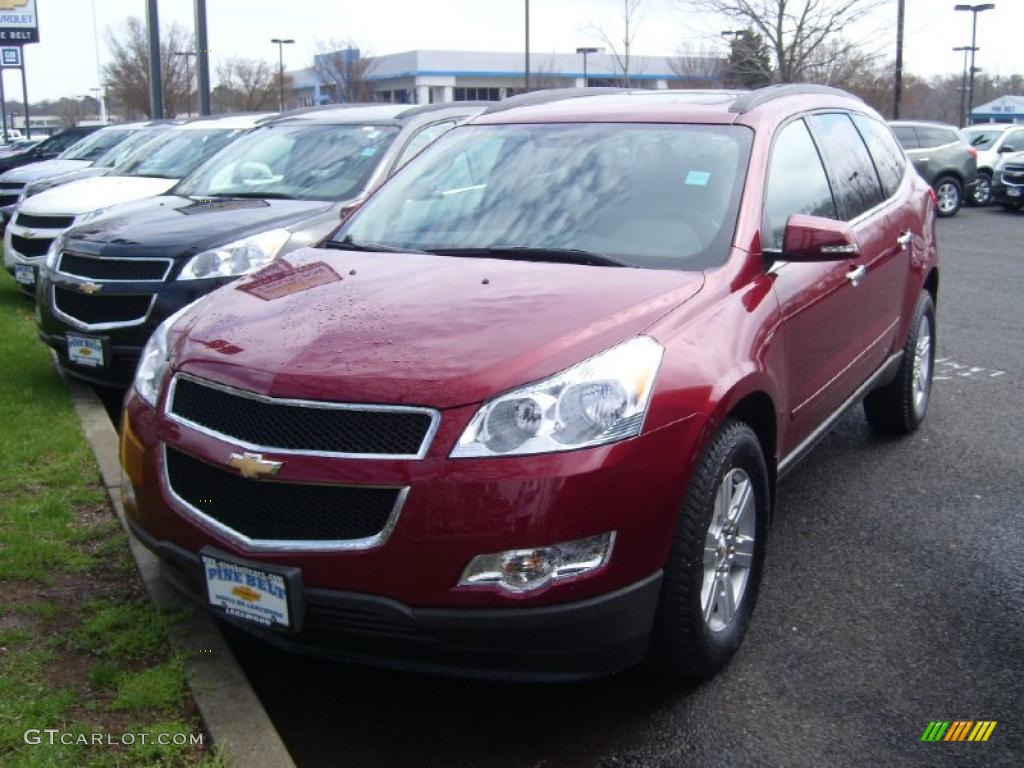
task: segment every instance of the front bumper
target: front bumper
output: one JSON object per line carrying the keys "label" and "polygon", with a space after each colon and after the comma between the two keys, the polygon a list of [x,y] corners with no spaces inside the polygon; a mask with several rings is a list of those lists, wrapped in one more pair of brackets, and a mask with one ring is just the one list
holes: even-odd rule
{"label": "front bumper", "polygon": [[996,173],[993,179],[992,186],[992,198],[994,202],[1001,204],[1006,204],[1024,206],[1024,183],[1015,183],[1008,181],[1004,178],[1002,173]]}
{"label": "front bumper", "polygon": [[[392,599],[357,593],[313,588],[303,589],[304,620],[298,632],[269,630],[217,611],[222,619],[272,644],[290,651],[400,669],[499,679],[542,680],[571,680],[607,676],[639,663],[646,654],[660,590],[661,570],[646,578],[609,593],[571,603],[533,608],[477,609],[417,608]],[[141,542],[161,558],[164,575],[180,590],[197,602],[206,605],[202,566],[197,555],[170,542],[155,539],[135,522],[130,527]]]}

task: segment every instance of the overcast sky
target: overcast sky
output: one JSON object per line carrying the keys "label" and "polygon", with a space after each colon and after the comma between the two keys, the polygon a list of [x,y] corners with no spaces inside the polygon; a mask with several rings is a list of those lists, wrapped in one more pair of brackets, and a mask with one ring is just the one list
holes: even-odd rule
{"label": "overcast sky", "polygon": [[[286,68],[308,66],[320,40],[352,38],[379,55],[414,49],[520,51],[523,44],[523,0],[208,0],[208,24],[212,63],[231,56],[260,57],[276,61],[277,49],[268,42],[271,37],[293,37],[298,44],[286,48]],[[25,47],[30,100],[83,95],[98,84],[93,12],[95,5],[100,63],[107,61],[106,30],[117,32],[128,15],[145,16],[145,0],[37,0],[42,43]],[[927,76],[961,69],[962,59],[950,49],[970,43],[970,14],[953,12],[954,0],[907,0],[905,60],[907,70]],[[621,20],[616,12],[623,0],[531,0],[531,49],[540,53],[573,51],[579,45],[600,44],[591,28],[595,24],[621,36]],[[731,25],[707,14],[685,14],[676,0],[644,0],[634,51],[639,54],[672,55],[681,45],[726,50],[718,33]],[[1024,71],[1021,34],[1024,29],[1024,0],[997,0],[997,9],[979,15],[979,66],[996,75]],[[896,0],[853,32],[892,57],[894,49]],[[160,24],[178,23],[192,29],[192,0],[159,0]],[[20,98],[20,85],[15,71],[6,72],[7,93]]]}

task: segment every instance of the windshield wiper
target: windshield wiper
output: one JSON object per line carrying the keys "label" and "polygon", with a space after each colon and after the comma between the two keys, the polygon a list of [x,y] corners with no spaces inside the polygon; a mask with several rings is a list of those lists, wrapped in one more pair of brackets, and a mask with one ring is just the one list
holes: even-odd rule
{"label": "windshield wiper", "polygon": [[248,192],[221,192],[216,194],[216,197],[228,199],[269,199],[292,200],[292,196],[284,193],[272,192],[246,191]]}
{"label": "windshield wiper", "polygon": [[475,257],[576,264],[599,266],[630,267],[635,266],[624,261],[604,254],[580,249],[508,245],[496,245],[483,248],[463,248],[433,249],[429,252],[441,255]]}
{"label": "windshield wiper", "polygon": [[329,240],[322,244],[325,247],[334,249],[355,251],[374,252],[401,253],[422,254],[427,252],[419,250],[397,247],[374,243],[366,243],[356,242],[352,240],[351,235],[347,235],[341,240]]}

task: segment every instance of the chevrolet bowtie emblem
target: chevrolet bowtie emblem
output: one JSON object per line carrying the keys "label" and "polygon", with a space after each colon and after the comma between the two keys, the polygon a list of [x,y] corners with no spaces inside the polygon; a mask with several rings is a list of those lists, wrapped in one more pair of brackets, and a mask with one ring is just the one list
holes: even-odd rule
{"label": "chevrolet bowtie emblem", "polygon": [[90,282],[78,284],[78,290],[82,293],[89,295],[96,293],[102,290],[103,285]]}
{"label": "chevrolet bowtie emblem", "polygon": [[242,454],[232,453],[229,458],[229,465],[238,470],[244,478],[254,479],[264,476],[275,476],[282,466],[283,462],[268,461],[263,459],[262,454],[246,452]]}

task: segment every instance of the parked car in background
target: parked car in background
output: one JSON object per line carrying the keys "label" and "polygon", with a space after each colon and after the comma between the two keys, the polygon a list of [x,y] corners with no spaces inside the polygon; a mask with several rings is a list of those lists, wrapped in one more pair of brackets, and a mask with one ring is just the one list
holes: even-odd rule
{"label": "parked car in background", "polygon": [[978,152],[977,164],[978,174],[973,201],[976,205],[984,205],[993,201],[991,188],[995,169],[1003,154],[1024,151],[1024,126],[1009,124],[983,124],[966,127],[960,130],[961,137]]}
{"label": "parked car in background", "polygon": [[[26,164],[55,158],[71,146],[89,134],[99,130],[100,126],[81,126],[64,130],[30,146],[13,150],[0,158],[0,173]],[[0,206],[10,203],[5,201],[3,195],[4,187],[0,184]]]}
{"label": "parked car in background", "polygon": [[119,168],[117,174],[84,179],[67,183],[28,198],[21,203],[6,230],[4,240],[4,262],[24,292],[33,296],[37,269],[55,238],[86,216],[98,216],[106,207],[162,194],[244,132],[266,119],[270,115],[237,115],[224,117],[199,119],[175,126],[146,145],[146,151],[137,153]]}
{"label": "parked car in background", "polygon": [[40,143],[44,138],[33,138],[31,139],[19,139],[10,141],[6,144],[0,145],[0,157],[4,157],[14,152],[26,150]]}
{"label": "parked car in background", "polygon": [[1024,151],[1002,155],[994,170],[992,189],[992,198],[994,202],[1006,210],[1017,211],[1024,209]]}
{"label": "parked car in background", "polygon": [[[356,105],[304,111],[268,122],[232,144],[165,195],[134,203],[67,232],[60,238],[42,275],[37,295],[40,337],[56,351],[62,367],[70,374],[97,384],[127,389],[142,349],[152,332],[166,317],[213,289],[260,268],[284,253],[320,241],[340,225],[342,215],[357,205],[390,174],[430,143],[464,120],[485,110],[485,103],[450,103],[416,107],[404,105]],[[82,292],[85,285],[100,287],[92,292]]]}
{"label": "parked car in background", "polygon": [[112,149],[140,130],[146,123],[129,124],[105,127],[81,139],[55,158],[27,164],[0,174],[0,188],[3,192],[0,202],[0,209],[6,222],[9,218],[24,188],[28,183],[53,177],[79,170],[91,166]]}
{"label": "parked car in background", "polygon": [[142,542],[165,560],[170,579],[225,619],[285,648],[401,667],[500,677],[565,679],[611,674],[648,657],[673,677],[702,680],[723,667],[743,641],[761,578],[777,481],[852,407],[863,401],[869,423],[881,433],[913,433],[926,414],[930,393],[938,277],[934,193],[915,172],[879,115],[855,97],[822,86],[776,86],[746,94],[571,91],[516,96],[432,144],[371,196],[322,247],[295,250],[168,318],[148,341],[126,404],[121,432],[127,517]]}
{"label": "parked car in background", "polygon": [[954,126],[928,122],[895,121],[888,123],[920,175],[933,187],[937,194],[939,215],[943,217],[953,217],[965,202],[965,196],[972,196],[976,181],[978,152],[967,143]]}
{"label": "parked car in background", "polygon": [[144,158],[149,151],[145,146],[157,138],[161,132],[172,127],[173,123],[168,120],[155,120],[145,124],[145,127],[138,129],[129,137],[108,151],[88,166],[30,182],[23,188],[15,207],[24,200],[54,187],[82,179],[91,178],[95,176],[118,175],[118,169],[123,166],[127,168],[138,158]]}

